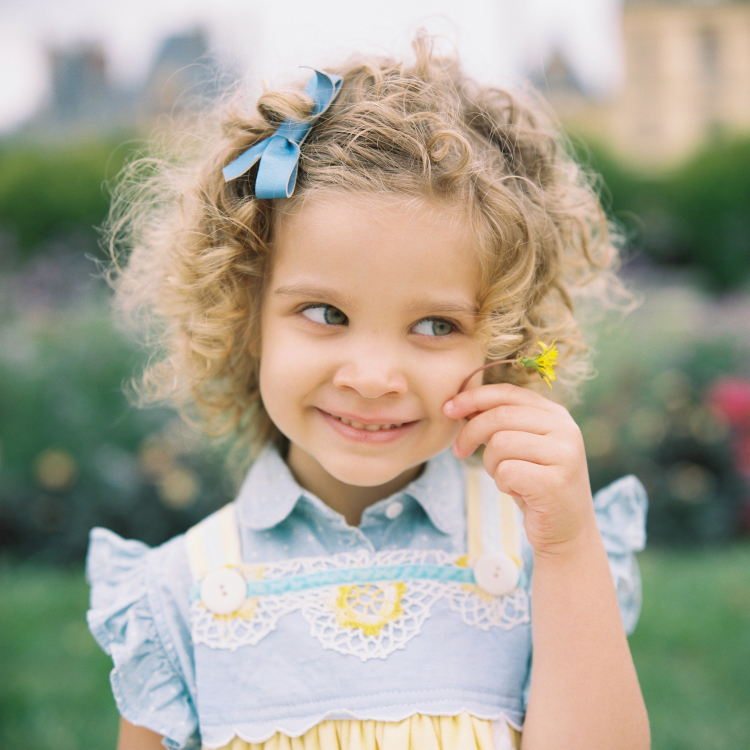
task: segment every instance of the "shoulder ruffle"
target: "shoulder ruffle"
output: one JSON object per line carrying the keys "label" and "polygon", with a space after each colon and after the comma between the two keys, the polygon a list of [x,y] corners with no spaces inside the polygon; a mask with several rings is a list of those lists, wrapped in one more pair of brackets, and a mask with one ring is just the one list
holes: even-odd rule
{"label": "shoulder ruffle", "polygon": [[150,591],[149,570],[155,563],[154,550],[139,541],[125,540],[104,528],[93,528],[90,535],[90,544],[86,562],[86,575],[91,587],[90,608],[86,615],[90,631],[103,650],[112,657],[114,665],[110,679],[119,713],[132,724],[145,727],[164,736],[164,745],[175,750],[187,747],[197,731],[197,717],[184,680],[177,665],[169,656],[163,640],[169,636],[164,628],[159,628],[152,604],[154,593]]}
{"label": "shoulder ruffle", "polygon": [[594,496],[594,508],[598,524],[608,556],[625,629],[628,634],[632,633],[639,617],[641,605],[641,581],[634,553],[644,549],[646,537],[645,525],[647,508],[647,493],[642,483],[633,475],[627,475],[599,490]]}

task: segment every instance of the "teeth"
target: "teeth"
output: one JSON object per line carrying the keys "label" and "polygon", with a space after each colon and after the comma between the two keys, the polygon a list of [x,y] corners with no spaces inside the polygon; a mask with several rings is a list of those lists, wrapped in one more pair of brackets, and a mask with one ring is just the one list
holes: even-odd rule
{"label": "teeth", "polygon": [[362,423],[355,422],[342,417],[336,417],[339,421],[356,429],[368,431],[373,431],[386,430],[401,427],[403,423],[399,424],[371,425],[366,425]]}

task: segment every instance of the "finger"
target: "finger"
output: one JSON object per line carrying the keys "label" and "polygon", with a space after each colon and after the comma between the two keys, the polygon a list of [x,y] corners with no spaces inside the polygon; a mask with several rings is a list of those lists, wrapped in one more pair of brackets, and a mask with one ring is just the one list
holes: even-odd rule
{"label": "finger", "polygon": [[503,404],[512,404],[532,406],[550,411],[560,408],[558,405],[536,392],[508,383],[484,385],[458,394],[446,403],[443,408],[446,415],[453,418],[462,418],[477,412],[483,412],[493,407]]}
{"label": "finger", "polygon": [[518,507],[525,516],[528,508],[527,504],[522,496],[515,492],[509,492],[508,494],[512,497]]}
{"label": "finger", "polygon": [[525,461],[513,459],[507,459],[498,464],[492,475],[496,485],[500,491],[513,496],[519,496],[526,506],[525,498],[532,497],[542,482],[545,469],[543,466]]}
{"label": "finger", "polygon": [[504,404],[477,415],[462,428],[455,442],[459,452],[455,455],[470,455],[480,444],[487,443],[495,433],[507,430],[526,432],[542,435],[552,433],[553,425],[549,412],[533,407]]}
{"label": "finger", "polygon": [[544,436],[521,432],[503,431],[492,436],[488,443],[483,455],[483,463],[488,473],[492,474],[499,463],[509,459],[526,461],[545,466],[556,464],[558,459],[558,452],[555,442]]}

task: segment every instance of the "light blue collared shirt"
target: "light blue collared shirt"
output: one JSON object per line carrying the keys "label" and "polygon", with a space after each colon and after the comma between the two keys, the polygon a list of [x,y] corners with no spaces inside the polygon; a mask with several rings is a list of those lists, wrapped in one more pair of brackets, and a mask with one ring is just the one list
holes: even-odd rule
{"label": "light blue collared shirt", "polygon": [[[229,741],[234,732],[248,741],[259,741],[279,730],[294,736],[325,718],[370,718],[395,721],[415,713],[451,715],[466,710],[482,718],[505,719],[518,727],[522,724],[530,678],[531,638],[530,623],[484,629],[466,626],[456,614],[456,603],[435,602],[412,638],[385,657],[362,661],[322,645],[310,636],[310,614],[285,613],[261,641],[231,650],[195,644],[191,629],[191,575],[183,534],[154,549],[97,527],[92,532],[86,572],[92,587],[88,624],[94,636],[115,663],[110,679],[119,711],[129,721],[164,735],[167,746],[180,749],[200,740],[214,746]],[[402,550],[418,555],[422,550],[461,556],[467,552],[463,465],[448,450],[428,461],[421,475],[404,489],[366,508],[358,527],[350,527],[342,516],[297,484],[279,453],[268,446],[250,469],[235,500],[243,562],[250,564],[274,564],[295,558],[340,559],[348,554],[373,555]],[[634,629],[640,606],[640,583],[633,553],[645,545],[645,491],[636,478],[628,475],[595,495],[595,510],[610,561],[626,630]],[[533,552],[525,539],[522,549],[527,594],[533,565]]]}

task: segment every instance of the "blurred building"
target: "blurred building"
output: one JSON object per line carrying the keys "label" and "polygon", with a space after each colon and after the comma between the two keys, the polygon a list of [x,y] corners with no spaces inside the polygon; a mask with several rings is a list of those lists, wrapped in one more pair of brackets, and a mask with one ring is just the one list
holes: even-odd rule
{"label": "blurred building", "polygon": [[170,36],[163,41],[146,81],[136,87],[126,88],[113,83],[108,73],[106,55],[103,47],[95,43],[83,44],[73,48],[51,49],[48,54],[51,73],[51,94],[46,105],[19,130],[26,136],[39,140],[66,140],[106,135],[113,132],[132,131],[146,127],[162,114],[174,115],[216,96],[221,82],[226,82],[227,75],[210,54],[204,31],[196,30],[189,33]]}
{"label": "blurred building", "polygon": [[132,93],[112,87],[110,83],[105,52],[102,46],[96,43],[84,43],[72,48],[53,48],[47,51],[51,75],[51,94],[47,103],[37,114],[20,129],[26,136],[48,140],[66,140],[74,136],[82,137],[112,129],[112,123],[132,118]]}
{"label": "blurred building", "polygon": [[641,166],[659,168],[679,162],[714,135],[750,132],[750,2],[718,0],[625,0],[622,24],[624,64],[622,81],[615,93],[606,99],[593,99],[576,84],[560,57],[553,58],[545,73],[543,86],[564,123],[583,135],[603,142],[622,157]]}
{"label": "blurred building", "polygon": [[168,37],[163,41],[155,62],[139,95],[139,111],[141,118],[149,120],[163,113],[174,114],[216,97],[219,93],[222,81],[226,82],[227,74],[222,72],[216,62],[209,54],[207,39],[201,29],[189,34],[175,35]]}

